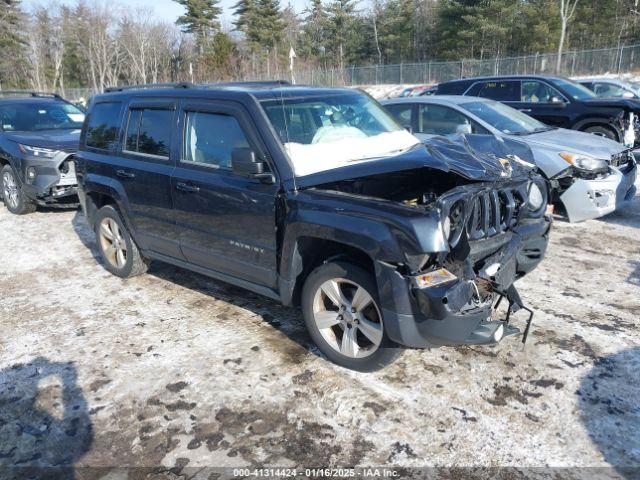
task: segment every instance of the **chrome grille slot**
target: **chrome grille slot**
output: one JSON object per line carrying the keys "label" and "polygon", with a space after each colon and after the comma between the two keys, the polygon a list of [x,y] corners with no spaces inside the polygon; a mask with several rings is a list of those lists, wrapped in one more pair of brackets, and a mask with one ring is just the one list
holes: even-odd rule
{"label": "chrome grille slot", "polygon": [[492,237],[503,233],[514,227],[526,214],[528,202],[527,189],[529,182],[519,182],[496,189],[483,187],[475,188],[463,187],[452,191],[442,196],[438,201],[438,205],[441,211],[442,218],[450,217],[451,225],[461,225],[461,229],[453,228],[450,238],[450,247],[456,247],[462,233],[466,230],[468,240],[476,241]]}
{"label": "chrome grille slot", "polygon": [[617,154],[613,154],[611,157],[610,164],[615,167],[619,167],[631,163],[634,159],[633,152],[630,150],[628,150]]}

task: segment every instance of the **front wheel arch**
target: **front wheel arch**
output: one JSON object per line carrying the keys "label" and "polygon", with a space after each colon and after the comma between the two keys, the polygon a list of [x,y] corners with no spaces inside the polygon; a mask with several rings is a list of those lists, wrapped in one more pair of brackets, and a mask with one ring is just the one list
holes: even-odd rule
{"label": "front wheel arch", "polygon": [[305,236],[297,239],[293,255],[291,271],[295,274],[295,280],[291,297],[291,303],[295,306],[301,306],[301,292],[308,275],[315,269],[324,263],[332,261],[341,261],[350,263],[356,265],[375,276],[375,267],[374,260],[364,251],[350,245],[339,242],[318,237],[309,237]]}
{"label": "front wheel arch", "polygon": [[575,127],[575,129],[586,133],[593,133],[588,130],[596,128],[604,129],[612,134],[610,138],[618,142],[622,141],[623,133],[614,125],[603,120],[599,119],[598,120],[594,119],[595,120],[587,120],[582,122]]}

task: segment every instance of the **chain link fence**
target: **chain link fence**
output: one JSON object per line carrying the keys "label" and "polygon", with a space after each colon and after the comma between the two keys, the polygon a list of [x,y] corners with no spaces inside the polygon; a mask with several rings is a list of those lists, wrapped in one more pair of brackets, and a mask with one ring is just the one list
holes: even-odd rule
{"label": "chain link fence", "polygon": [[[560,74],[566,76],[599,75],[609,73],[616,74],[640,71],[640,44],[613,48],[572,51],[565,52],[562,56],[560,70],[556,72],[557,62],[557,54],[538,54],[525,56],[479,60],[473,59],[465,59],[458,61],[432,61],[421,63],[405,63],[389,65],[378,65],[355,67],[294,71],[296,83],[301,84],[329,86],[339,86],[395,84],[434,84],[463,77],[469,77],[490,75],[537,74]],[[71,101],[78,102],[88,100],[95,92],[90,88],[66,88],[61,94]],[[259,78],[251,80],[276,80],[272,78]]]}
{"label": "chain link fence", "polygon": [[559,71],[556,71],[558,54],[539,54],[524,56],[481,60],[471,59],[445,62],[437,61],[356,67],[349,67],[342,69],[319,69],[297,72],[295,75],[297,83],[303,84],[337,86],[390,84],[434,84],[459,78],[490,75],[537,74],[558,74],[566,76],[595,75],[610,73],[618,74],[640,70],[640,44],[613,48],[597,49],[565,52],[562,56]]}

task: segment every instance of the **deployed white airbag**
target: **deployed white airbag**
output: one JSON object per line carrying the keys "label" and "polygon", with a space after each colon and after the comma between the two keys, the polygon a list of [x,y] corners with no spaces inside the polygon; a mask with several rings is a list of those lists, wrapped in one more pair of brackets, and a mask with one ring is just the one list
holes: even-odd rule
{"label": "deployed white airbag", "polygon": [[383,133],[369,137],[360,130],[354,127],[342,126],[327,126],[319,129],[311,144],[289,143],[283,144],[293,164],[296,176],[302,176],[342,167],[354,162],[365,161],[374,161],[383,157],[397,155],[420,143],[418,139],[405,130]]}

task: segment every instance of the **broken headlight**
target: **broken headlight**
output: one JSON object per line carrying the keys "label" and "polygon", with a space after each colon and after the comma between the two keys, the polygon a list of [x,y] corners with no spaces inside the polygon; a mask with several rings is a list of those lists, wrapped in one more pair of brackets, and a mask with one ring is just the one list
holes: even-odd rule
{"label": "broken headlight", "polygon": [[529,204],[532,210],[536,211],[540,209],[544,204],[544,196],[540,188],[536,183],[532,182],[529,188],[528,197],[529,195]]}
{"label": "broken headlight", "polygon": [[527,190],[527,201],[529,213],[531,217],[536,217],[542,216],[546,209],[548,201],[547,186],[544,180],[540,177],[534,177],[530,183]]}
{"label": "broken headlight", "polygon": [[580,170],[591,171],[608,170],[608,160],[599,159],[585,155],[566,152],[563,152],[558,155],[567,162]]}
{"label": "broken headlight", "polygon": [[22,153],[36,157],[45,158],[52,158],[60,152],[58,150],[40,147],[31,146],[22,144],[18,144],[18,148]]}

